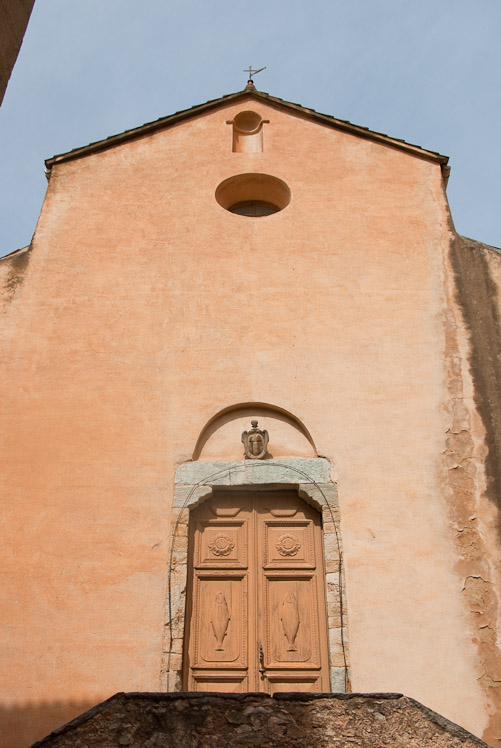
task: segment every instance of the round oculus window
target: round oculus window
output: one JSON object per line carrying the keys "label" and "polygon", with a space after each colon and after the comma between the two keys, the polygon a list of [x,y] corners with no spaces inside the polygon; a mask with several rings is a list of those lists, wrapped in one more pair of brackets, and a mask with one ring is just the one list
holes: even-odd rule
{"label": "round oculus window", "polygon": [[270,175],[259,173],[246,173],[233,176],[220,183],[215,192],[215,197],[220,206],[237,215],[252,217],[261,217],[271,215],[285,209],[291,200],[291,191],[285,182],[278,178]]}

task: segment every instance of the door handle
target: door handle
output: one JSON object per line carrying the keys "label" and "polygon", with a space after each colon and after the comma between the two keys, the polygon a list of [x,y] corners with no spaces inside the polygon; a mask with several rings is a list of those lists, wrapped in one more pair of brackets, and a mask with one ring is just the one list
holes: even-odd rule
{"label": "door handle", "polygon": [[264,677],[266,670],[264,662],[264,654],[263,649],[261,644],[259,647],[259,660],[260,666],[259,671],[261,675],[261,677]]}

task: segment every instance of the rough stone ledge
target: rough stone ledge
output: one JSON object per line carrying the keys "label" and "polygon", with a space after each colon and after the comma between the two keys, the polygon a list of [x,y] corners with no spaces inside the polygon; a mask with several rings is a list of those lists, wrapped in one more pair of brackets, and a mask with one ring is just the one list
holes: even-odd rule
{"label": "rough stone ledge", "polygon": [[326,748],[335,744],[337,748],[353,748],[354,741],[361,748],[372,748],[376,745],[392,748],[486,748],[486,743],[459,726],[412,699],[397,693],[277,693],[272,697],[262,693],[204,693],[182,692],[165,693],[143,692],[120,692],[33,744],[32,748],[111,748],[115,746],[128,746],[132,748],[209,748],[216,744],[221,748],[230,748],[236,745],[272,748],[302,748],[305,744],[311,747]]}

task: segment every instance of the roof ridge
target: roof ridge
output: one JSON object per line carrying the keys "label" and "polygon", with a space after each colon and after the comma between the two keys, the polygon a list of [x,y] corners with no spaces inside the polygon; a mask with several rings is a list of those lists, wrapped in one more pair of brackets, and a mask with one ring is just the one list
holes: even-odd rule
{"label": "roof ridge", "polygon": [[367,139],[373,140],[389,146],[395,147],[420,157],[439,162],[445,168],[448,162],[448,157],[415,144],[409,143],[403,139],[393,137],[350,122],[280,98],[253,88],[245,89],[210,100],[183,110],[179,110],[171,114],[90,143],[53,156],[44,161],[49,174],[53,165],[59,163],[77,158],[112,147],[117,144],[143,136],[203,113],[230,101],[245,97],[255,98],[288,110],[292,110],[315,121]]}

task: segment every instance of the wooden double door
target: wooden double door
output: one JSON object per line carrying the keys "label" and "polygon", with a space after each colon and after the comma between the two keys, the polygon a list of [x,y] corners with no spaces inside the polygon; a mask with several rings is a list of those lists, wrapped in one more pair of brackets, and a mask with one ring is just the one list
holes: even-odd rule
{"label": "wooden double door", "polygon": [[329,679],[324,576],[320,515],[298,497],[295,491],[227,491],[218,493],[191,514],[190,536],[187,621],[184,658],[184,687],[189,690],[230,692],[329,691]]}

